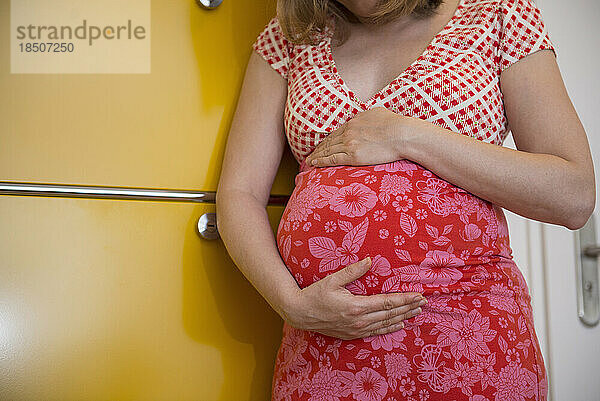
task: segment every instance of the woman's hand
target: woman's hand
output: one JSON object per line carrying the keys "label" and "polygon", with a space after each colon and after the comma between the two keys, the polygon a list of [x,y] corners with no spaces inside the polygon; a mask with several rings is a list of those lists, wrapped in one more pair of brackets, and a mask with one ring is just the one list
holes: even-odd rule
{"label": "woman's hand", "polygon": [[[400,115],[382,107],[377,107],[360,113],[330,133],[322,140],[305,160],[306,165],[318,167],[337,165],[368,165],[388,163],[403,159],[407,156],[403,152],[406,137],[427,128],[428,122],[417,118]],[[310,164],[315,160],[317,164]]]}
{"label": "woman's hand", "polygon": [[366,296],[352,294],[345,286],[365,274],[371,266],[370,257],[350,265],[300,290],[293,303],[294,307],[286,313],[288,324],[299,329],[315,331],[330,336],[346,340],[390,333],[398,330],[404,327],[402,320],[415,316],[421,312],[420,306],[426,303],[425,299],[419,292],[411,292],[378,294]]}

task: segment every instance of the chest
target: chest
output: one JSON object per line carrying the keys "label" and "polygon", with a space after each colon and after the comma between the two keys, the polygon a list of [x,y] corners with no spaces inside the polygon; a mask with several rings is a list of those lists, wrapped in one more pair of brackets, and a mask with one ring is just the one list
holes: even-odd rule
{"label": "chest", "polygon": [[332,43],[329,48],[333,61],[336,65],[338,74],[360,99],[368,99],[396,78],[417,60],[425,51],[435,35],[441,28],[434,23],[424,21],[421,25],[415,26],[408,30],[386,35],[371,35],[359,32],[353,32],[348,40],[339,47]]}
{"label": "chest", "polygon": [[[296,159],[300,162],[332,131],[362,112],[375,107],[384,107],[398,114],[422,119],[456,132],[501,145],[507,133],[501,93],[499,85],[496,51],[498,40],[497,22],[493,14],[486,14],[486,10],[466,9],[431,40],[439,25],[420,35],[400,36],[394,41],[351,41],[339,46],[325,38],[317,45],[296,47],[293,54],[288,82],[288,91],[284,117],[286,137]],[[468,3],[474,7],[484,3]],[[478,20],[471,20],[473,15],[479,16]]]}

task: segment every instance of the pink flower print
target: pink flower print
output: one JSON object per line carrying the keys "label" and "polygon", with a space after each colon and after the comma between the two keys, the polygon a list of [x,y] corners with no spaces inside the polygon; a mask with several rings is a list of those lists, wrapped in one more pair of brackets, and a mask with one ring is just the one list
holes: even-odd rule
{"label": "pink flower print", "polygon": [[377,221],[382,221],[386,219],[387,217],[387,215],[385,211],[381,210],[376,210],[374,213],[374,220]]}
{"label": "pink flower print", "polygon": [[[286,401],[291,399],[291,396],[298,386],[294,387],[291,383],[282,380],[278,380],[275,384],[273,391],[273,401]],[[298,384],[300,383],[295,383]]]}
{"label": "pink flower print", "polygon": [[379,254],[372,258],[371,268],[370,270],[374,273],[381,276],[388,276],[392,273],[391,268],[390,262],[384,257]]}
{"label": "pink flower print", "polygon": [[309,231],[309,230],[311,226],[311,222],[306,222],[303,226],[303,231]]}
{"label": "pink flower print", "polygon": [[377,199],[375,192],[368,187],[360,183],[353,183],[344,187],[343,187],[334,195],[329,200],[330,208],[344,216],[353,217],[363,216],[375,206]]}
{"label": "pink flower print", "polygon": [[330,233],[336,230],[337,226],[335,222],[333,221],[329,221],[325,223],[324,228],[325,228],[325,232]]}
{"label": "pink flower print", "polygon": [[379,238],[382,239],[386,239],[389,235],[389,231],[386,229],[380,229],[379,232]]}
{"label": "pink flower print", "polygon": [[358,401],[382,401],[388,391],[388,386],[383,376],[371,368],[367,367],[363,367],[362,370],[355,375],[355,379],[352,385],[352,391],[354,398]]}
{"label": "pink flower print", "polygon": [[377,177],[375,175],[371,174],[369,175],[367,175],[364,180],[365,184],[371,184],[377,181]]}
{"label": "pink flower print", "polygon": [[509,348],[507,351],[505,358],[507,362],[512,363],[516,363],[520,362],[520,357],[518,352],[519,351],[514,348]]}
{"label": "pink flower print", "polygon": [[[432,323],[438,324],[438,323],[447,321],[449,316],[456,315],[456,308],[448,306],[449,299],[445,296],[434,296],[432,297],[428,297],[428,303],[422,307],[423,311],[422,313],[412,318],[415,322],[415,324]],[[461,312],[466,315],[466,312]]]}
{"label": "pink flower print", "polygon": [[433,213],[440,215],[444,217],[449,215],[453,211],[454,207],[446,193],[449,192],[448,187],[449,183],[443,180],[435,178],[429,178],[424,181],[418,181],[416,185],[419,191],[417,198],[420,202],[427,204]]}
{"label": "pink flower print", "polygon": [[422,347],[424,343],[424,340],[420,337],[416,337],[414,341],[414,344],[419,347]]}
{"label": "pink flower print", "polygon": [[320,199],[322,203],[322,198],[319,194],[322,188],[315,183],[310,183],[309,185],[298,193],[294,192],[288,203],[287,208],[288,212],[287,219],[289,221],[306,221],[309,215],[313,213],[313,209],[317,207]]}
{"label": "pink flower print", "polygon": [[333,240],[327,237],[313,237],[308,239],[309,249],[310,253],[315,257],[321,259],[319,265],[319,271],[323,272],[337,269],[340,266],[345,266],[359,261],[357,254],[361,247],[365,239],[368,227],[368,218],[365,218],[361,223],[346,233],[342,241],[341,247],[338,247]]}
{"label": "pink flower print", "polygon": [[538,389],[540,396],[541,394],[542,399],[546,399],[548,394],[548,381],[546,380],[542,380],[538,382]]}
{"label": "pink flower print", "polygon": [[387,205],[392,195],[403,195],[408,192],[412,191],[412,184],[409,179],[401,175],[396,175],[386,174],[382,179],[381,184],[379,190],[379,199],[383,205]]}
{"label": "pink flower print", "polygon": [[400,246],[404,244],[405,243],[405,239],[404,236],[400,235],[396,235],[395,237],[394,235],[394,245],[396,246]]}
{"label": "pink flower print", "polygon": [[502,328],[506,328],[508,325],[507,321],[506,320],[504,317],[500,317],[498,320],[499,324]]}
{"label": "pink flower print", "polygon": [[469,259],[470,255],[470,251],[468,250],[462,250],[460,255],[459,257],[463,260],[465,260]]}
{"label": "pink flower print", "polygon": [[513,314],[517,314],[519,310],[514,295],[514,291],[510,289],[501,283],[497,283],[492,285],[487,295],[490,305],[494,308],[507,311]]}
{"label": "pink flower print", "polygon": [[410,396],[416,390],[415,383],[414,381],[407,377],[408,378],[405,378],[401,379],[400,384],[398,388],[402,393],[403,396]]}
{"label": "pink flower print", "polygon": [[380,191],[384,191],[391,195],[405,194],[412,190],[412,185],[411,181],[407,178],[401,175],[391,174],[387,174],[383,176],[381,183]]}
{"label": "pink flower print", "polygon": [[395,268],[394,274],[399,276],[401,281],[406,282],[417,282],[420,280],[419,271],[419,266],[415,265],[406,265],[401,267]]}
{"label": "pink flower print", "polygon": [[324,366],[326,366],[331,367],[331,363],[329,355],[325,354],[320,354],[319,357],[318,363],[320,368]]}
{"label": "pink flower print", "polygon": [[368,275],[365,280],[366,280],[366,285],[369,287],[373,287],[377,286],[378,282],[378,280],[376,276],[372,275]]}
{"label": "pink flower print", "polygon": [[[330,366],[322,366],[318,372],[314,374],[311,381],[307,386],[306,391],[310,396],[309,401],[321,401],[325,400],[340,401],[340,396],[345,397],[349,395],[351,389],[350,386],[350,378],[346,376],[352,372],[342,372],[334,370],[332,370]],[[343,373],[343,376],[339,374]]]}
{"label": "pink flower print", "polygon": [[370,342],[373,350],[376,350],[380,348],[390,351],[394,348],[403,347],[405,350],[406,346],[402,342],[406,335],[405,329],[401,329],[393,332],[381,335],[377,335],[363,338],[363,341]]}
{"label": "pink flower print", "polygon": [[384,356],[384,362],[386,369],[386,373],[388,377],[396,379],[400,379],[403,377],[408,375],[411,371],[411,367],[407,357],[402,354],[396,353],[386,353]]}
{"label": "pink flower print", "polygon": [[305,200],[297,199],[292,200],[288,204],[288,213],[286,217],[287,221],[295,221],[297,220],[306,221],[308,217],[313,211],[309,206],[308,208],[308,202]]}
{"label": "pink flower print", "polygon": [[307,363],[303,355],[307,348],[308,344],[307,340],[303,337],[303,332],[291,326],[286,325],[284,328],[284,334],[282,338],[282,351],[285,356],[282,360],[281,365],[281,372],[285,373],[289,371],[294,372],[299,372],[301,367]]}
{"label": "pink flower print", "polygon": [[486,234],[492,238],[498,238],[498,225],[495,213],[492,205],[489,209],[487,208],[483,209],[479,208],[478,211],[482,216],[488,223],[486,226]]}
{"label": "pink flower print", "polygon": [[443,381],[446,382],[448,387],[453,387],[460,388],[463,393],[470,396],[473,395],[472,388],[471,388],[476,382],[478,380],[475,369],[466,363],[463,364],[455,359],[454,364],[454,369],[445,368]]}
{"label": "pink flower print", "polygon": [[500,207],[495,204],[492,204],[492,208],[497,222],[497,231],[498,229],[497,236],[500,237],[507,237],[509,236],[508,227],[507,223],[506,218]]}
{"label": "pink flower print", "polygon": [[291,235],[286,235],[288,236],[282,236],[280,237],[278,247],[284,260],[287,261],[289,257],[291,250]]}
{"label": "pink flower print", "polygon": [[537,380],[536,374],[522,367],[520,363],[518,364],[511,364],[503,367],[498,375],[498,379],[496,383],[497,393],[496,391],[494,401],[524,401],[534,397]]}
{"label": "pink flower print", "polygon": [[478,212],[480,208],[480,204],[481,200],[473,195],[469,193],[454,193],[452,198],[449,198],[453,204],[453,209],[452,213],[458,214],[463,222],[468,223],[468,218],[473,212]]}
{"label": "pink flower print", "polygon": [[419,275],[421,279],[421,283],[433,286],[447,286],[456,282],[464,276],[456,267],[465,265],[464,261],[448,252],[440,250],[427,251],[425,258],[420,265]]}
{"label": "pink flower print", "polygon": [[[450,295],[450,299],[453,300],[459,301],[460,299],[461,301],[464,296],[464,293],[461,292],[457,293],[451,293]],[[461,304],[458,304],[459,307],[463,306],[463,309],[466,309],[466,306]]]}
{"label": "pink flower print", "polygon": [[512,330],[508,330],[507,335],[507,336],[509,339],[509,340],[514,342],[516,340],[516,336],[514,331]]}
{"label": "pink flower print", "polygon": [[378,171],[395,172],[404,171],[409,173],[409,175],[413,175],[411,173],[419,168],[415,163],[411,161],[406,159],[401,159],[403,160],[399,160],[389,163],[379,164],[374,166],[374,171]]}
{"label": "pink flower print", "polygon": [[415,213],[417,219],[422,220],[426,218],[427,218],[428,214],[427,215],[427,210],[420,208],[421,209],[417,209]]}
{"label": "pink flower print", "polygon": [[468,315],[457,319],[448,319],[437,324],[436,327],[440,332],[437,341],[439,345],[444,346],[450,345],[450,350],[454,358],[458,361],[463,355],[473,362],[477,354],[490,354],[490,351],[486,343],[492,340],[496,336],[496,331],[489,328],[489,317],[482,316],[477,309],[472,309]]}
{"label": "pink flower print", "polygon": [[468,223],[463,230],[459,233],[461,238],[465,241],[470,242],[475,240],[480,237],[482,231],[476,224],[472,223]]}
{"label": "pink flower print", "polygon": [[481,306],[481,301],[478,299],[476,298],[472,300],[472,304],[477,308],[480,308]]}
{"label": "pink flower print", "polygon": [[409,199],[407,195],[403,196],[396,196],[396,200],[392,202],[392,206],[394,206],[396,211],[399,212],[401,211],[406,212],[412,208],[413,207],[412,200],[413,199]]}
{"label": "pink flower print", "polygon": [[381,364],[381,360],[377,356],[373,356],[370,361],[373,368],[378,368]]}
{"label": "pink flower print", "polygon": [[489,385],[494,386],[496,380],[497,374],[494,367],[496,360],[495,353],[491,353],[490,355],[486,356],[477,355],[475,365],[476,370],[481,382],[482,390],[485,390]]}
{"label": "pink flower print", "polygon": [[420,401],[425,401],[429,399],[429,394],[428,390],[425,389],[421,389],[419,392],[419,397]]}

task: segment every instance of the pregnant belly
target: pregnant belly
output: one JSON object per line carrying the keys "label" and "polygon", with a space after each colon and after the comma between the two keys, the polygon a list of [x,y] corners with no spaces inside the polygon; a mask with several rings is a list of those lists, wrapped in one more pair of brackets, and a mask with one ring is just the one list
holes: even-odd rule
{"label": "pregnant belly", "polygon": [[416,291],[426,294],[487,291],[494,288],[507,296],[515,277],[523,288],[522,276],[512,263],[509,274],[502,267],[512,258],[505,219],[501,209],[469,192],[442,179],[422,166],[409,160],[402,160],[381,165],[308,167],[299,172],[295,178],[295,188],[285,208],[277,230],[277,246],[286,266],[302,288],[368,256],[373,260],[369,272],[346,286],[353,293],[366,295],[385,292]]}

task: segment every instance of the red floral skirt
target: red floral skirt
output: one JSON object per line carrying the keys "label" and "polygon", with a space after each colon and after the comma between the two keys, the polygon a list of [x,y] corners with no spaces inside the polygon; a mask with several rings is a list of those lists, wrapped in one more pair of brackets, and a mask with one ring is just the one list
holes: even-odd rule
{"label": "red floral skirt", "polygon": [[392,292],[420,292],[429,300],[420,314],[404,321],[406,327],[393,333],[351,340],[344,340],[292,327],[284,323],[282,340],[277,354],[272,385],[272,400],[301,400],[414,401],[437,400],[504,401],[547,400],[546,370],[534,327],[528,287],[512,257],[506,220],[502,209],[442,179],[422,166],[407,159],[382,165],[309,167],[303,163],[295,181],[296,186],[285,209],[277,230],[277,245],[282,258],[301,289],[369,255],[372,260],[371,269],[364,275],[345,287],[353,293],[365,295]]}

